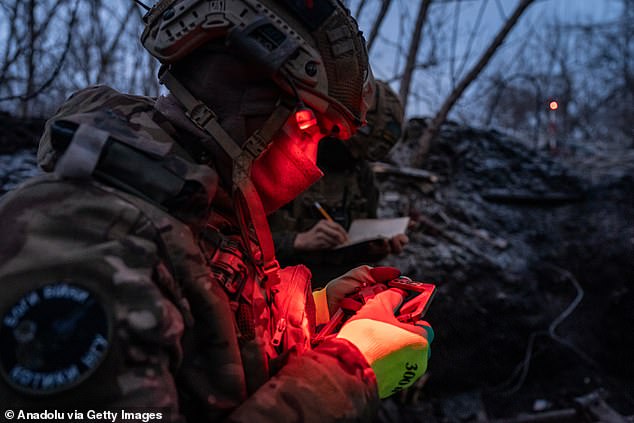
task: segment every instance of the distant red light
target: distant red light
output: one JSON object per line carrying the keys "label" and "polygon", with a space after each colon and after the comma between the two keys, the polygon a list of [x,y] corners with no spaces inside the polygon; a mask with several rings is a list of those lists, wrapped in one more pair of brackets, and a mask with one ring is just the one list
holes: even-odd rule
{"label": "distant red light", "polygon": [[550,110],[557,110],[559,106],[557,101],[550,101],[549,106]]}
{"label": "distant red light", "polygon": [[301,130],[306,130],[312,127],[317,125],[317,119],[313,111],[307,108],[298,110],[295,114],[296,122]]}

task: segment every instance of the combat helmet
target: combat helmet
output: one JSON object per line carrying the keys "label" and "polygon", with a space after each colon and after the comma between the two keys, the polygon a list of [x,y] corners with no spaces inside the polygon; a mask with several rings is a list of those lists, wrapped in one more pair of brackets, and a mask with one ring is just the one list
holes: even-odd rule
{"label": "combat helmet", "polygon": [[[162,63],[159,78],[184,108],[189,119],[208,134],[232,161],[233,195],[245,245],[254,245],[249,240],[254,240],[258,247],[252,251],[258,265],[267,277],[276,274],[277,263],[262,201],[251,177],[252,164],[269,149],[275,136],[294,113],[299,129],[308,131],[318,125],[320,132],[342,139],[350,138],[365,121],[366,113],[374,97],[374,82],[369,65],[365,41],[354,19],[339,0],[160,0],[144,17],[145,27],[141,40],[144,47]],[[223,49],[248,61],[264,73],[286,94],[263,124],[245,140],[232,138],[223,127],[216,114],[209,106],[195,96],[171,71],[171,67],[207,47],[219,42],[225,43]]]}
{"label": "combat helmet", "polygon": [[[338,0],[161,0],[143,17],[146,25],[141,38],[143,46],[163,64],[160,76],[161,80],[178,100],[184,105],[191,120],[209,133],[221,144],[229,143],[215,123],[215,114],[193,96],[169,71],[170,66],[187,56],[195,50],[213,40],[224,40],[228,48],[249,60],[269,75],[281,89],[297,100],[293,110],[300,126],[317,123],[338,138],[347,139],[365,122],[367,110],[374,94],[374,86],[364,39],[349,12]],[[267,134],[259,134],[261,138],[270,138],[278,128],[271,128]],[[246,147],[258,154],[264,145]],[[254,144],[267,144],[271,139],[260,139]],[[237,149],[244,149],[244,145],[238,145]],[[237,153],[236,148],[227,145]]]}
{"label": "combat helmet", "polygon": [[367,125],[361,128],[355,136],[348,141],[350,151],[357,157],[373,161],[383,160],[391,149],[401,137],[404,115],[404,111],[402,103],[397,93],[393,91],[389,85],[385,82],[376,80],[376,96],[374,106],[367,112]]}

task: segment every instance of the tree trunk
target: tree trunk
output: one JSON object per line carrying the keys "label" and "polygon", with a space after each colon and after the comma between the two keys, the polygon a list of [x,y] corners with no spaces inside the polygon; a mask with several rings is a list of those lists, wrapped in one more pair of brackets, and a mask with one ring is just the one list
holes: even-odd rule
{"label": "tree trunk", "polygon": [[[422,146],[429,145],[438,132],[452,108],[470,84],[474,81],[489,62],[506,37],[522,15],[526,10],[535,0],[521,0],[513,13],[505,23],[494,39],[478,61],[458,84],[445,100],[440,109],[424,131],[418,143]],[[420,166],[424,157],[420,154],[416,154],[412,163],[415,166]]]}
{"label": "tree trunk", "polygon": [[367,44],[368,44],[368,50],[371,50],[373,44],[378,34],[383,21],[387,13],[392,2],[391,0],[382,0],[381,8],[378,14],[370,33]]}
{"label": "tree trunk", "polygon": [[115,55],[119,46],[121,39],[124,35],[127,26],[130,19],[134,14],[133,12],[137,9],[137,5],[132,2],[129,6],[127,11],[120,23],[118,28],[110,43],[106,46],[106,39],[103,40],[103,44],[98,46],[101,52],[100,55],[100,61],[96,79],[96,83],[103,83],[110,80],[115,79],[116,76],[111,72],[112,59]]}
{"label": "tree trunk", "polygon": [[[26,57],[26,87],[25,91],[27,99],[34,89],[35,69],[36,37],[35,18],[35,6],[36,8],[35,0],[30,0],[26,6],[25,4],[27,18],[28,36],[28,45]],[[24,117],[28,116],[29,112],[29,100],[23,98],[21,106],[21,116]]]}
{"label": "tree trunk", "polygon": [[407,105],[407,101],[409,94],[411,82],[416,65],[417,55],[421,41],[422,35],[422,30],[427,17],[427,13],[432,0],[422,0],[420,6],[414,32],[410,44],[407,59],[400,86],[399,94],[405,110]]}

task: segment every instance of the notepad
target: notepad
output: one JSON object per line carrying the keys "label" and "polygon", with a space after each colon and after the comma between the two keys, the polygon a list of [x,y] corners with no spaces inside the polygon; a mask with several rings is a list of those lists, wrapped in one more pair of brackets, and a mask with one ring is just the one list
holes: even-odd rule
{"label": "notepad", "polygon": [[400,217],[398,218],[368,219],[357,219],[353,221],[348,231],[348,241],[336,247],[335,249],[340,249],[353,245],[373,240],[388,239],[400,234],[404,234],[407,229],[410,219],[409,217]]}

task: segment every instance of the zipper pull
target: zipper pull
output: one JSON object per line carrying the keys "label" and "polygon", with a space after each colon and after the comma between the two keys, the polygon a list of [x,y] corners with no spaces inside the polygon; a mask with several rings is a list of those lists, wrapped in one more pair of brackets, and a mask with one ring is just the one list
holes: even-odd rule
{"label": "zipper pull", "polygon": [[286,318],[282,318],[278,321],[274,335],[271,341],[271,344],[276,347],[280,345],[282,337],[286,329],[287,325]]}

